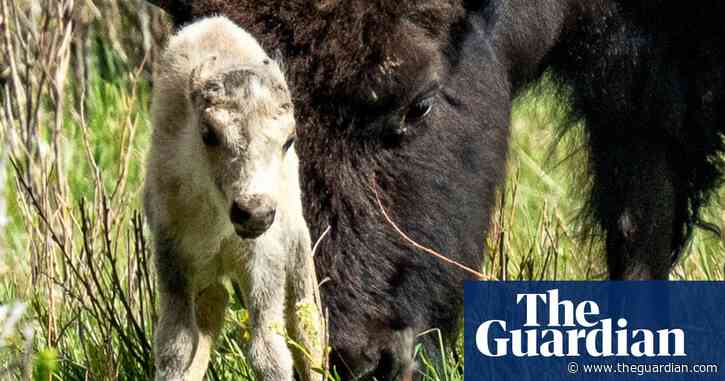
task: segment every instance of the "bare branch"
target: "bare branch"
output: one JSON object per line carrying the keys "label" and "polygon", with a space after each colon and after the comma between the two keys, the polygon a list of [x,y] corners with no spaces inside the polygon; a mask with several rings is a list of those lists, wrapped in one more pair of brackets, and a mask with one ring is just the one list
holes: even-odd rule
{"label": "bare branch", "polygon": [[482,280],[489,280],[490,278],[483,274],[443,255],[434,250],[420,244],[412,239],[400,229],[390,217],[383,206],[377,190],[376,182],[373,180],[371,188],[374,193],[378,206],[385,219],[388,223],[398,234],[405,241],[414,247],[439,259],[464,271]]}

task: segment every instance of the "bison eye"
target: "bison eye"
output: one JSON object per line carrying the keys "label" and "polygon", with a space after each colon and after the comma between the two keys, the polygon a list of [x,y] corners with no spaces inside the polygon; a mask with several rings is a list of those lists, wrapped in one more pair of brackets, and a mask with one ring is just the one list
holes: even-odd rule
{"label": "bison eye", "polygon": [[408,109],[405,116],[405,121],[409,124],[415,124],[419,122],[429,115],[433,107],[434,102],[434,98],[432,96],[420,100],[411,105]]}
{"label": "bison eye", "polygon": [[286,153],[296,140],[296,134],[292,134],[285,142],[283,145],[283,153]]}
{"label": "bison eye", "polygon": [[212,126],[205,122],[202,129],[202,140],[205,145],[209,147],[214,147],[219,145],[220,141]]}

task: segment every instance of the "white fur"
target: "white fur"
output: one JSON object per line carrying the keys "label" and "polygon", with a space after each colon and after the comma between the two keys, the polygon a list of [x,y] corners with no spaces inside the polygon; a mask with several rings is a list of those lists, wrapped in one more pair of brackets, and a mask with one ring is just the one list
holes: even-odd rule
{"label": "white fur", "polygon": [[[271,61],[254,38],[226,18],[216,17],[201,20],[184,28],[171,39],[155,74],[152,110],[154,129],[148,160],[145,188],[145,209],[156,243],[161,307],[159,323],[155,336],[156,380],[201,380],[206,371],[213,343],[221,328],[228,296],[220,280],[229,276],[240,283],[249,312],[252,329],[249,358],[259,380],[293,381],[293,361],[303,380],[322,378],[311,371],[310,362],[321,365],[322,348],[319,310],[315,308],[316,336],[302,328],[302,322],[295,310],[300,303],[316,304],[316,283],[310,249],[310,238],[302,213],[298,174],[298,158],[293,148],[284,154],[281,147],[294,128],[289,93],[278,65]],[[244,66],[284,85],[284,93],[276,92],[253,78],[249,81],[248,102],[240,102],[235,106],[196,108],[192,95],[196,76],[201,81]],[[234,197],[246,194],[265,194],[276,202],[276,219],[269,229],[253,241],[237,237],[229,218],[229,206]],[[201,112],[219,124],[227,153],[213,160],[201,140]],[[302,355],[290,351],[283,336],[285,328],[293,339],[306,347],[313,357],[312,361],[302,361]],[[239,101],[244,94],[243,88],[230,97]],[[240,114],[245,116],[241,122],[236,119]]]}

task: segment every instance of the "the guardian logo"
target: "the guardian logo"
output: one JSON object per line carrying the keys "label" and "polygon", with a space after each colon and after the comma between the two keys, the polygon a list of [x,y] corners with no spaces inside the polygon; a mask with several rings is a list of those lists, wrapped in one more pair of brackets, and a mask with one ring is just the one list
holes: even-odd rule
{"label": "the guardian logo", "polygon": [[[669,356],[687,356],[685,349],[685,332],[681,329],[662,329],[654,331],[648,329],[629,327],[626,318],[618,317],[615,322],[611,317],[601,318],[598,304],[593,301],[583,301],[576,304],[569,300],[559,300],[559,289],[554,289],[541,293],[517,293],[515,303],[525,309],[525,321],[522,328],[510,327],[505,320],[488,320],[478,326],[475,333],[475,345],[480,353],[488,357],[500,357],[512,355],[516,357],[577,357],[581,355],[596,357],[625,356],[642,357]],[[542,307],[548,310],[547,316],[539,316],[537,310]]]}

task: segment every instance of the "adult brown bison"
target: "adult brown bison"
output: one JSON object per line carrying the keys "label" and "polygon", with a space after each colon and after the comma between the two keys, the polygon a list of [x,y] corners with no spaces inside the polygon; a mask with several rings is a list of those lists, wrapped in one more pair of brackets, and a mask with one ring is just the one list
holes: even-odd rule
{"label": "adult brown bison", "polygon": [[569,96],[573,110],[570,121],[586,120],[591,194],[588,211],[605,237],[611,278],[664,279],[698,220],[698,210],[721,177],[719,162],[725,130],[725,31],[720,19],[725,8],[721,1],[707,0],[692,4],[652,0],[482,0],[368,0],[269,1],[233,0],[155,0],[180,25],[200,16],[223,13],[254,33],[268,49],[279,48],[287,60],[300,119],[298,131],[305,213],[314,238],[328,226],[332,227],[315,260],[319,276],[328,280],[320,291],[330,313],[335,365],[344,377],[394,379],[410,368],[414,334],[433,327],[441,328],[449,339],[457,331],[465,273],[409,248],[383,220],[369,186],[375,181],[392,216],[416,240],[472,267],[480,266],[483,241],[496,190],[503,177],[512,97],[548,70]]}

